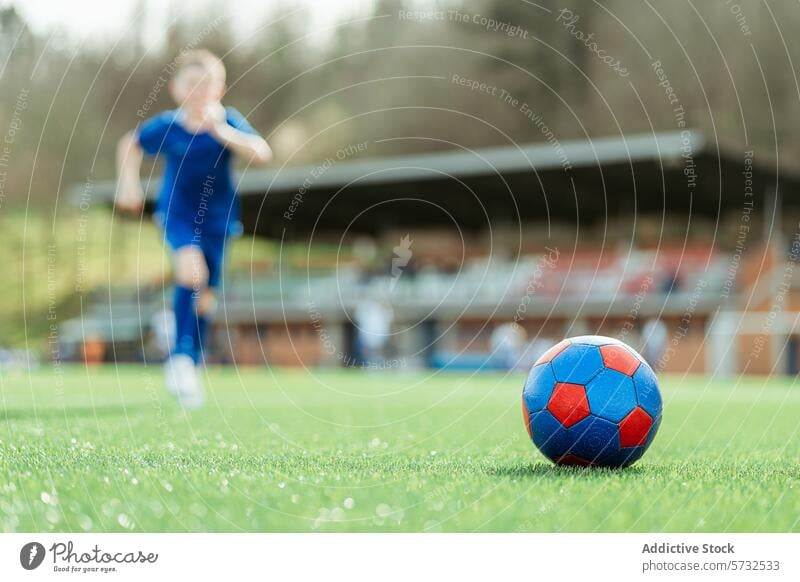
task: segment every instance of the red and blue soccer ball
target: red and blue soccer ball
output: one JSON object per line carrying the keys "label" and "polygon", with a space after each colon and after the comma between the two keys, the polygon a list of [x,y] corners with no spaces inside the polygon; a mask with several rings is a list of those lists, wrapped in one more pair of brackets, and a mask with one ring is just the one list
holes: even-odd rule
{"label": "red and blue soccer ball", "polygon": [[662,401],[655,374],[646,361],[634,350],[621,341],[601,336],[581,336],[564,340],[552,347],[537,360],[530,372],[523,390],[522,403],[525,424],[532,441],[543,454],[557,464],[623,467],[632,464],[642,456],[656,435],[662,416]]}

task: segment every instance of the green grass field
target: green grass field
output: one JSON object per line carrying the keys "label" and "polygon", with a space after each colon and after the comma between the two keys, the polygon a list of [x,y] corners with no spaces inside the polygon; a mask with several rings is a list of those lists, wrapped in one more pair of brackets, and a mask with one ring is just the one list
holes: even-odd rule
{"label": "green grass field", "polygon": [[519,401],[521,376],[318,371],[212,369],[208,372],[209,407],[186,414],[162,391],[160,368],[53,369],[49,365],[30,376],[0,375],[0,531],[757,531],[800,531],[800,387],[787,380],[744,379],[722,384],[699,378],[662,378],[666,417],[652,447],[638,464],[626,470],[562,469],[547,464],[529,441],[522,422]]}

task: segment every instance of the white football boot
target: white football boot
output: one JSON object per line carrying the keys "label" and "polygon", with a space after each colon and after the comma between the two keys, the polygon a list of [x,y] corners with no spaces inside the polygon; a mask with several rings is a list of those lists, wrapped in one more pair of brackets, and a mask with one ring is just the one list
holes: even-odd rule
{"label": "white football boot", "polygon": [[197,409],[205,403],[205,397],[203,387],[197,369],[193,360],[189,355],[178,354],[169,358],[165,365],[165,380],[167,391],[176,398],[184,409]]}

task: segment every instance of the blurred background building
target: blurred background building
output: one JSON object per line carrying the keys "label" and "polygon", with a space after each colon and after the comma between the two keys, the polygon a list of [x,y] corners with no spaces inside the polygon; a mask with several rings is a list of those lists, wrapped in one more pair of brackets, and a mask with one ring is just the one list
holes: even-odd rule
{"label": "blurred background building", "polygon": [[[563,142],[560,153],[570,161],[569,172],[549,145],[532,145],[332,162],[324,174],[318,165],[245,172],[239,178],[248,233],[308,249],[300,264],[259,264],[256,254],[250,271],[228,276],[212,360],[248,364],[364,366],[386,361],[390,366],[483,369],[525,367],[561,337],[597,333],[620,338],[641,349],[649,338],[663,346],[645,351],[664,372],[718,373],[796,371],[797,357],[784,347],[795,331],[781,323],[771,328],[746,325],[768,317],[784,271],[793,265],[781,259],[789,247],[771,223],[799,206],[797,176],[774,174],[769,167],[752,167],[749,180],[758,202],[744,207],[741,162],[735,155],[710,146],[701,135],[687,131]],[[89,328],[93,336],[116,344],[113,357],[138,360],[147,357],[150,314],[162,312],[167,291],[159,288],[93,300],[88,316],[67,322],[64,338],[77,354]],[[504,340],[491,340],[508,323],[523,334],[515,359],[509,361]],[[757,364],[744,371],[738,355],[762,335],[766,343]],[[94,196],[111,202],[114,183],[97,184]],[[696,176],[688,190],[685,169],[691,164]],[[741,234],[747,234],[748,252],[736,248]],[[328,247],[337,251],[328,257],[316,251]],[[792,293],[784,301],[793,304],[797,297]],[[739,190],[738,197],[718,195]],[[788,323],[786,312],[774,317]]]}
{"label": "blurred background building", "polygon": [[[800,355],[795,267],[799,245],[800,95],[793,63],[800,62],[800,41],[791,34],[800,17],[790,6],[714,3],[686,6],[672,2],[536,3],[503,0],[295,2],[214,1],[187,3],[140,0],[115,3],[112,14],[102,1],[50,2],[51,10],[9,0],[0,3],[0,130],[5,148],[0,155],[0,251],[7,267],[0,339],[11,361],[158,361],[166,351],[163,310],[169,303],[170,267],[150,219],[126,220],[112,214],[114,144],[125,131],[170,104],[166,89],[170,60],[184,48],[207,47],[221,55],[229,69],[229,101],[268,137],[278,158],[271,169],[240,173],[246,233],[232,247],[210,361],[257,365],[521,368],[562,336],[601,332],[643,347],[660,370],[671,372],[739,373],[797,372]],[[142,176],[152,193],[161,168],[156,161]]]}

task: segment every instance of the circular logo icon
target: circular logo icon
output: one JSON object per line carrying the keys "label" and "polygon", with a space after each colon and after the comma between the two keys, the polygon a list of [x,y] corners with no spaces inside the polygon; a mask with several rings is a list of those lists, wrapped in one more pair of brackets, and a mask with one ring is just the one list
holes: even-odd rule
{"label": "circular logo icon", "polygon": [[45,557],[45,549],[43,545],[37,542],[29,542],[23,546],[20,552],[20,562],[23,568],[27,570],[33,570],[40,566]]}

